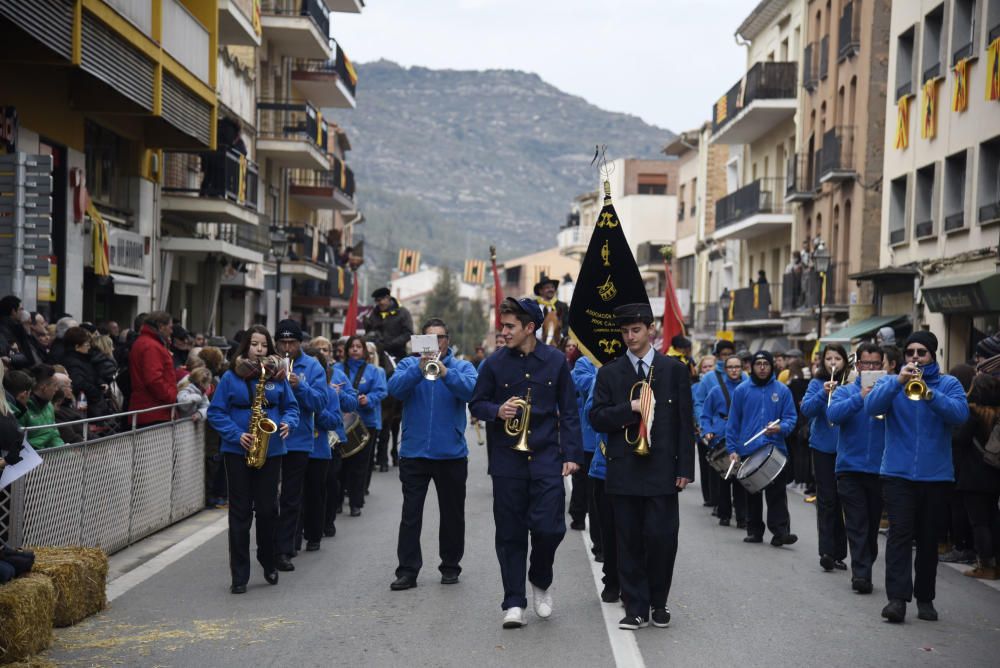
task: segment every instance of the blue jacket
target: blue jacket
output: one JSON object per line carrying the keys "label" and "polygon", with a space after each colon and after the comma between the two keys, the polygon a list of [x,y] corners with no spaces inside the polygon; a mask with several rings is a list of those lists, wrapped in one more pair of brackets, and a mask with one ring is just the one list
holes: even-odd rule
{"label": "blue jacket", "polygon": [[[385,372],[379,367],[368,364],[365,368],[363,376],[357,386],[357,395],[367,395],[368,401],[368,406],[358,406],[357,411],[364,425],[370,429],[381,429],[381,402],[388,396]],[[349,384],[353,387],[356,373],[362,361],[348,360],[344,362],[338,362],[336,367],[349,378]]]}
{"label": "blue jacket", "polygon": [[580,422],[583,450],[591,453],[595,451],[598,441],[597,435],[584,408],[585,403],[592,390],[596,378],[597,370],[592,361],[587,356],[582,356],[577,361],[571,373],[572,380],[576,388],[576,400],[580,417]]}
{"label": "blue jacket", "polygon": [[[563,353],[549,345],[538,343],[533,352],[526,355],[505,347],[498,350],[486,359],[481,367],[470,405],[471,414],[485,424],[489,446],[489,473],[494,476],[527,479],[561,476],[563,462],[570,461],[582,465],[583,457],[575,388]],[[531,388],[531,406],[529,444],[534,453],[527,455],[510,449],[516,439],[504,433],[504,422],[497,417],[499,406],[512,396],[524,397]]]}
{"label": "blue jacket", "polygon": [[326,387],[326,376],[322,366],[315,358],[302,352],[292,363],[292,370],[299,378],[298,388],[293,388],[294,395],[299,407],[299,424],[291,431],[285,441],[286,450],[290,452],[312,452],[315,441],[315,426],[314,415],[325,407],[327,402]]}
{"label": "blue jacket", "polygon": [[[772,376],[766,384],[759,386],[751,380],[740,384],[733,393],[726,433],[727,452],[739,454],[742,459],[770,444],[776,446],[783,454],[787,455],[785,439],[794,429],[797,418],[797,412],[790,390]],[[776,419],[780,419],[780,432],[772,435],[761,435],[744,447],[744,443],[768,424]]]}
{"label": "blue jacket", "polygon": [[827,403],[830,399],[824,389],[824,381],[814,377],[809,383],[800,407],[803,416],[811,419],[809,446],[816,450],[828,454],[835,454],[837,450],[837,442],[839,435],[839,427],[835,424],[831,426],[830,421],[827,416]]}
{"label": "blue jacket", "polygon": [[864,400],[861,395],[861,384],[860,377],[852,384],[839,387],[835,390],[827,414],[828,419],[840,427],[837,443],[836,473],[849,472],[879,474],[885,443],[885,421],[869,416],[864,409]]}
{"label": "blue jacket", "polygon": [[[222,452],[243,455],[247,453],[240,443],[240,436],[249,430],[250,408],[256,395],[257,379],[245,380],[238,377],[232,370],[223,375],[213,395],[207,414],[209,424],[220,434]],[[286,423],[293,431],[299,422],[299,409],[291,387],[285,379],[279,382],[265,380],[265,414],[277,424]],[[269,438],[268,457],[280,456],[286,453],[286,444],[276,432]]]}
{"label": "blue jacket", "polygon": [[[332,369],[330,384],[339,386],[339,390],[338,395],[341,414],[357,412],[358,406],[357,391],[354,389],[349,380],[340,367],[335,365]],[[343,422],[338,429],[337,432],[342,442],[346,442],[347,438]]]}
{"label": "blue jacket", "polygon": [[959,381],[951,375],[941,374],[936,362],[923,367],[923,380],[933,393],[931,400],[910,400],[902,392],[903,387],[896,375],[880,378],[865,400],[865,411],[869,416],[885,415],[885,447],[880,470],[882,476],[896,477],[916,481],[954,481],[952,450],[952,427],[963,424],[968,418],[969,411],[965,393]]}
{"label": "blue jacket", "polygon": [[588,472],[589,477],[602,480],[606,480],[606,469],[607,465],[605,456],[599,447],[595,451],[592,459],[590,468]]}
{"label": "blue jacket", "polygon": [[[703,411],[703,403],[707,400],[708,396],[713,389],[719,386],[718,377],[717,373],[713,372],[701,376],[698,382],[692,385],[692,395],[695,412],[696,423],[700,424],[700,417]],[[725,362],[721,361],[716,361],[716,370],[724,379],[728,378],[725,372]],[[747,373],[742,373],[740,382],[748,379]]]}
{"label": "blue jacket", "polygon": [[[726,404],[725,397],[717,381],[703,401],[701,412],[698,417],[702,435],[709,434],[714,434],[714,438],[710,445],[714,445],[718,441],[724,438],[728,422],[729,408]],[[736,389],[743,383],[742,379],[734,381],[727,376],[723,379],[731,400]]]}
{"label": "blue jacket", "polygon": [[314,447],[309,457],[311,459],[332,459],[332,451],[329,445],[328,431],[336,431],[342,442],[346,438],[340,435],[343,431],[343,419],[339,395],[334,387],[324,384],[324,388],[327,395],[327,402],[323,409],[315,414],[315,424]]}
{"label": "blue jacket", "polygon": [[441,361],[447,369],[446,375],[436,381],[425,380],[420,369],[420,356],[409,356],[400,361],[388,383],[388,393],[402,402],[402,423],[399,456],[408,458],[447,459],[459,459],[468,457],[468,449],[465,437],[467,422],[466,408],[476,383],[477,374],[471,362],[455,358],[450,350]]}

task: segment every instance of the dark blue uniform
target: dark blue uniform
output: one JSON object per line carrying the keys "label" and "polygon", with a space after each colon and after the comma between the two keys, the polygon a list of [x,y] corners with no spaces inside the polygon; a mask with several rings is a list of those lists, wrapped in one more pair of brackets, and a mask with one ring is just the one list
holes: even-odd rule
{"label": "dark blue uniform", "polygon": [[[553,347],[538,342],[533,352],[526,354],[507,348],[500,349],[482,363],[470,406],[472,415],[485,423],[489,448],[489,473],[493,478],[495,542],[505,592],[502,608],[526,607],[525,582],[529,534],[532,546],[531,561],[527,576],[533,585],[545,590],[551,585],[554,554],[565,533],[565,490],[562,478],[563,462],[581,463],[583,459],[579,418],[575,390],[564,355]],[[531,397],[528,442],[532,454],[511,450],[517,439],[504,433],[504,421],[497,418],[499,407],[510,397],[524,397],[530,387]]]}

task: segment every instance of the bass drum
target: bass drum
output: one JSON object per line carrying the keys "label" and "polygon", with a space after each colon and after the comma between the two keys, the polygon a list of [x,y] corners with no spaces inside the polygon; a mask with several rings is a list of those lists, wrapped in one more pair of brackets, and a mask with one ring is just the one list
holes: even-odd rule
{"label": "bass drum", "polygon": [[786,456],[772,444],[753,453],[747,458],[743,460],[737,473],[737,480],[746,489],[748,493],[753,494],[761,491],[775,480],[782,472],[787,462]]}
{"label": "bass drum", "polygon": [[347,413],[343,415],[345,431],[347,436],[347,442],[343,445],[342,452],[342,458],[346,459],[354,455],[363,450],[368,443],[370,438],[370,434],[368,430],[362,422],[360,416],[356,413]]}

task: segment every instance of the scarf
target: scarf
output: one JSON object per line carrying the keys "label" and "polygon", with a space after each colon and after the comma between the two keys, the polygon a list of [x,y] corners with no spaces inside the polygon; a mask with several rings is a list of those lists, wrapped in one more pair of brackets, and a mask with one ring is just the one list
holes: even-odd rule
{"label": "scarf", "polygon": [[545,307],[552,309],[555,309],[558,300],[557,297],[554,297],[550,300],[546,300],[540,296],[536,296],[536,300],[539,305]]}

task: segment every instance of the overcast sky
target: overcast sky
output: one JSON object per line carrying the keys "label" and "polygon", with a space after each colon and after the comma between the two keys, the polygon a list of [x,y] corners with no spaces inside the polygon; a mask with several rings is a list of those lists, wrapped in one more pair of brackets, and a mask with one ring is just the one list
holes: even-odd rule
{"label": "overcast sky", "polygon": [[[517,69],[538,73],[546,82],[608,110],[632,113],[655,125],[676,131],[692,128],[709,118],[712,104],[736,82],[745,68],[745,48],[737,45],[732,34],[759,0],[368,0],[361,15],[331,14],[331,32],[353,61],[366,62],[385,57],[406,66],[461,69]],[[363,106],[363,80],[359,85],[359,111]]]}

